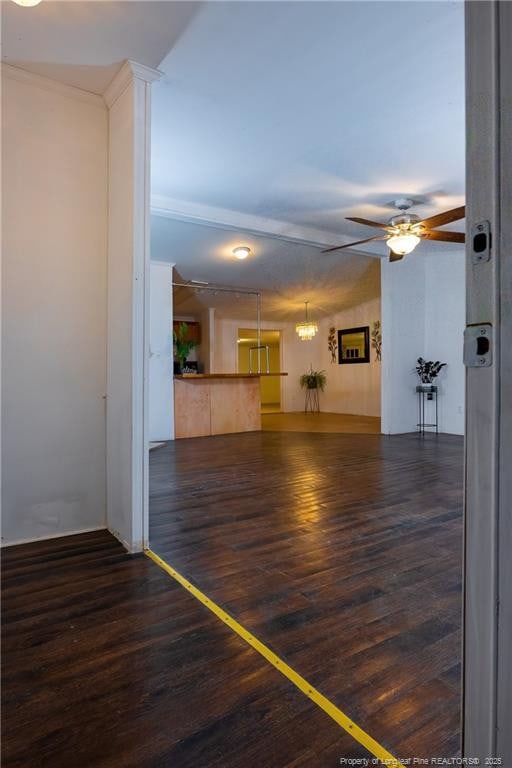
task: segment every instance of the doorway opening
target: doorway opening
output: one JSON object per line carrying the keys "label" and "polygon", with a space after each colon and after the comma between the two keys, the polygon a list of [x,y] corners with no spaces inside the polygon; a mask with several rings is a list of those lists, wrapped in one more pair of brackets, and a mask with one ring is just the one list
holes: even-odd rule
{"label": "doorway opening", "polygon": [[[428,219],[464,201],[463,14],[451,4],[430,10],[413,3],[405,9],[413,15],[429,13],[417,27],[436,26],[422,45],[422,56],[436,66],[450,51],[450,89],[440,106],[437,80],[426,67],[420,106],[432,97],[428,133],[423,119],[415,126],[406,114],[408,134],[399,146],[400,178],[385,160],[386,187],[376,189],[373,171],[397,144],[375,126],[374,112],[358,116],[374,142],[385,142],[367,173],[367,142],[358,147],[355,133],[341,146],[335,137],[306,135],[303,144],[332,149],[317,158],[319,167],[346,152],[326,173],[310,175],[300,164],[303,146],[287,172],[293,180],[285,189],[302,192],[275,205],[275,160],[261,184],[267,212],[288,222],[258,216],[261,206],[249,217],[218,208],[218,174],[212,182],[211,206],[153,215],[153,258],[171,254],[176,268],[207,320],[211,351],[207,384],[189,374],[173,386],[185,393],[194,425],[206,416],[207,425],[151,453],[150,543],[154,551],[219,606],[229,606],[234,619],[289,661],[297,671],[396,755],[427,757],[435,750],[454,758],[459,750],[460,692],[461,573],[464,377],[460,349],[464,320],[464,253],[461,221],[451,243],[439,245],[443,238],[422,241],[414,252],[392,261],[382,237],[364,239],[368,222],[386,230],[398,192],[414,196],[418,220]],[[439,378],[438,434],[418,434],[417,358],[447,363]],[[450,161],[455,182],[441,193],[411,168],[423,157],[429,157],[429,172],[444,174]],[[326,386],[318,394],[320,413],[307,412],[303,376],[326,377]],[[253,404],[249,380],[267,370],[275,376],[257,383],[260,429],[244,420]],[[223,165],[227,206],[230,190],[240,192],[239,165]],[[324,13],[339,15],[345,25],[356,23],[356,5],[333,4]],[[254,307],[245,297],[250,290],[261,294],[261,337],[253,327]],[[238,430],[232,428],[216,431],[223,407],[237,418]],[[362,333],[364,344],[344,354],[342,341]],[[305,323],[304,302],[308,303],[311,336],[304,341],[297,330]],[[445,138],[446,111],[451,111],[455,137]],[[276,374],[272,370],[271,338],[264,331],[279,334],[275,346]],[[267,135],[264,149],[271,155],[280,136]],[[332,253],[323,251],[342,242],[355,247]],[[351,170],[349,179],[340,178],[341,158]],[[287,5],[288,22],[303,27]],[[288,147],[296,129],[292,124],[283,142]],[[215,290],[215,286],[230,286],[230,295]],[[316,180],[314,206],[309,189]]]}
{"label": "doorway opening", "polygon": [[[279,374],[281,370],[281,332],[277,330],[261,330],[258,340],[258,330],[249,328],[239,328],[237,341],[238,373],[249,373],[264,372],[268,374]],[[261,376],[260,384],[261,413],[264,414],[281,412],[281,376]]]}

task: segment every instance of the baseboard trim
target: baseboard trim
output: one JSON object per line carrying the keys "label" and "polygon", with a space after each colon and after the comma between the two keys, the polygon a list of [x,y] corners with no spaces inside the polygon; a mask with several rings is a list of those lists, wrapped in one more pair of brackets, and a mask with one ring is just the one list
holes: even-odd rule
{"label": "baseboard trim", "polygon": [[129,554],[138,554],[144,551],[144,546],[142,541],[136,541],[131,545],[130,543],[123,539],[121,535],[115,530],[107,526],[108,531],[113,536],[119,541]]}
{"label": "baseboard trim", "polygon": [[1,544],[1,548],[31,543],[39,541],[61,538],[68,536],[70,536],[104,530],[107,530],[107,526],[98,526],[92,527],[84,528],[46,535],[22,539],[18,539],[11,541],[6,541],[2,540]]}

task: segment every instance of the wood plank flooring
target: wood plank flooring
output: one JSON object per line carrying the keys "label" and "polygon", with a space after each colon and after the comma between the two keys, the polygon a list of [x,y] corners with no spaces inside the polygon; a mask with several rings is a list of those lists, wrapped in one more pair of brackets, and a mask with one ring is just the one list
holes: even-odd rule
{"label": "wood plank flooring", "polygon": [[463,439],[451,436],[393,436],[262,432],[178,441],[150,453],[150,536],[152,548],[245,625],[389,750],[401,756],[458,755],[459,723]]}
{"label": "wood plank flooring", "polygon": [[375,417],[323,412],[317,413],[303,412],[271,413],[262,410],[262,429],[266,431],[324,432],[330,433],[369,434],[381,434],[381,422],[380,418]]}
{"label": "wood plank flooring", "polygon": [[130,557],[109,533],[98,532],[9,548],[3,551],[3,606],[2,767],[7,768],[194,768],[334,768],[342,757],[370,757],[367,753],[266,662],[144,556]]}

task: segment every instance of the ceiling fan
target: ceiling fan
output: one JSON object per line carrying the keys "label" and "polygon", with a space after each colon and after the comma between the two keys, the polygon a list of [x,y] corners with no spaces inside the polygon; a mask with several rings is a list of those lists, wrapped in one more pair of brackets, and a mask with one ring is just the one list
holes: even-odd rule
{"label": "ceiling fan", "polygon": [[413,200],[406,198],[402,198],[393,202],[399,213],[391,217],[387,223],[376,222],[357,217],[347,217],[347,220],[368,226],[385,230],[386,234],[376,236],[344,245],[331,247],[321,252],[326,253],[354,246],[373,241],[385,240],[390,250],[389,261],[395,261],[400,260],[406,255],[412,252],[422,239],[447,242],[460,243],[465,243],[465,233],[434,229],[440,226],[465,218],[465,206],[460,207],[434,215],[422,220],[417,215],[406,212],[415,204]]}

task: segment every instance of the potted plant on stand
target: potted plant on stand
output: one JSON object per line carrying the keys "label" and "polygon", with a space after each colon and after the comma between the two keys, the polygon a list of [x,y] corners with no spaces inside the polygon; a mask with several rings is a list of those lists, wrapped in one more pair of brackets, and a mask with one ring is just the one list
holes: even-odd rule
{"label": "potted plant on stand", "polygon": [[[420,434],[424,435],[427,430],[434,428],[437,435],[438,432],[438,388],[434,383],[441,370],[447,364],[436,361],[427,361],[421,357],[417,359],[416,371],[422,383],[415,388],[418,395],[418,429]],[[435,420],[428,424],[426,420],[425,395],[428,401],[433,401],[435,395]]]}
{"label": "potted plant on stand", "polygon": [[325,371],[313,371],[312,366],[310,366],[310,371],[300,376],[300,384],[301,388],[305,389],[305,412],[319,412],[319,391],[324,391],[326,384],[326,378]]}
{"label": "potted plant on stand", "polygon": [[197,346],[197,342],[187,338],[188,334],[189,328],[186,322],[181,322],[179,325],[177,330],[173,331],[173,337],[175,357],[178,365],[175,364],[175,375],[181,374],[186,370],[187,357],[191,350]]}
{"label": "potted plant on stand", "polygon": [[420,356],[417,361],[416,370],[422,384],[416,388],[418,392],[426,392],[428,395],[427,399],[432,400],[433,398],[433,394],[437,389],[434,383],[442,368],[446,366],[446,363],[441,363],[438,361],[427,361]]}

